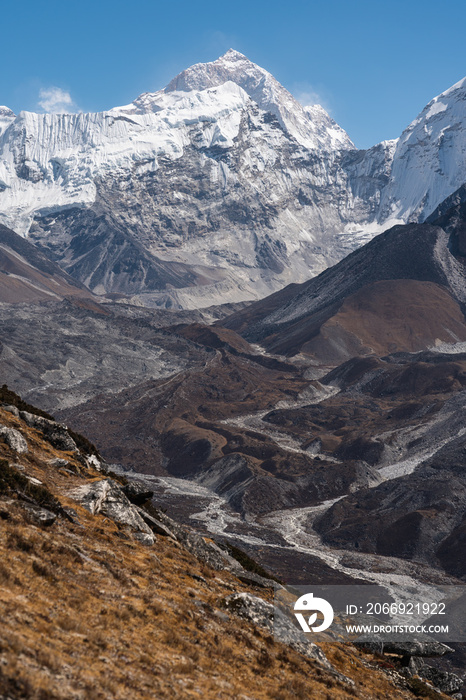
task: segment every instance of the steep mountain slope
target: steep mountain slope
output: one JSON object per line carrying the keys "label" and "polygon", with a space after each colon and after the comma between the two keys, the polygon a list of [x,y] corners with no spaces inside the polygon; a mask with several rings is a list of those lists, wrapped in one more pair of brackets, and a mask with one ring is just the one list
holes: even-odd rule
{"label": "steep mountain slope", "polygon": [[[302,145],[314,150],[331,150],[338,149],[345,150],[354,149],[354,146],[346,133],[329,116],[321,106],[305,108],[268,72],[250,61],[242,54],[230,48],[218,61],[205,64],[197,64],[184,71],[173,79],[165,89],[165,93],[175,91],[188,92],[218,87],[229,81],[241,87],[262,110],[274,115],[284,129]],[[147,110],[148,106],[153,104],[153,96],[149,93],[138,98],[135,103],[137,108]]]}
{"label": "steep mountain slope", "polygon": [[354,432],[349,425],[338,450],[340,457],[347,458],[356,454],[377,467],[385,480],[374,488],[349,495],[331,507],[316,523],[316,528],[323,536],[325,542],[348,549],[399,557],[436,566],[454,575],[465,578],[466,570],[461,548],[466,512],[466,484],[464,472],[464,455],[465,447],[463,419],[466,396],[465,353],[449,354],[438,353],[398,354],[364,367],[360,360],[353,360],[329,374],[328,381],[337,383],[346,395],[358,404],[364,396],[388,403],[379,423],[366,420],[364,429]]}
{"label": "steep mountain slope", "polygon": [[53,263],[33,245],[5,226],[0,225],[0,302],[14,303],[29,302],[44,300],[56,300],[74,296],[97,301],[87,288],[68,275],[57,265]]}
{"label": "steep mountain slope", "polygon": [[[380,696],[408,700],[429,687],[403,677],[401,663],[392,657],[389,674],[375,656],[325,636],[320,647],[307,640],[285,616],[278,620],[273,605],[272,580],[254,572],[260,568],[240,550],[232,550],[181,525],[156,508],[158,496],[141,484],[106,472],[104,465],[85,448],[77,449],[65,427],[39,416],[31,405],[26,412],[20,398],[2,388],[1,392],[0,487],[0,607],[2,619],[0,686],[1,697],[34,700],[86,700],[99,697],[108,700],[145,699],[154,698],[254,698],[258,700],[282,700],[299,697],[374,700]],[[57,433],[69,444],[56,444]]]}
{"label": "steep mountain slope", "polygon": [[466,149],[465,126],[466,104],[466,77],[430,101],[419,115],[407,128],[398,140],[394,154],[389,183],[382,193],[378,220],[399,219],[406,221],[423,221],[447,197],[466,181]]}
{"label": "steep mountain slope", "polygon": [[465,339],[466,326],[463,314],[466,301],[466,270],[460,259],[452,253],[452,242],[465,225],[464,204],[448,211],[438,223],[443,225],[417,224],[395,227],[380,235],[329,270],[301,285],[291,286],[225,319],[222,324],[245,335],[248,340],[259,341],[270,351],[285,354],[307,353],[328,364],[335,364],[353,356],[374,352],[379,355],[400,350],[417,351],[439,342],[454,342]]}
{"label": "steep mountain slope", "polygon": [[131,104],[96,114],[14,114],[2,107],[0,134],[0,218],[17,232],[28,236],[71,274],[97,293],[121,293],[135,296],[137,302],[150,306],[201,307],[224,301],[240,301],[262,297],[292,281],[302,281],[318,273],[394,221],[422,218],[464,182],[464,87],[462,82],[436,99],[407,130],[399,143],[386,141],[366,151],[357,151],[344,131],[318,106],[304,108],[266,71],[231,49],[215,62],[194,65],[175,78],[164,90],[143,94]]}
{"label": "steep mountain slope", "polygon": [[[324,236],[330,239],[339,222],[332,203],[334,196],[331,183],[339,179],[336,158],[341,149],[354,148],[346,135],[322,109],[304,110],[272,76],[236,52],[229,52],[214,63],[189,69],[164,90],[139,97],[132,105],[93,115],[5,115],[9,125],[1,136],[0,180],[3,184],[0,200],[1,213],[20,233],[27,233],[72,274],[98,292],[148,293],[143,302],[156,305],[207,306],[219,300],[240,300],[261,296],[287,282],[296,271],[305,278],[344,253],[345,245],[335,243],[319,252],[309,243]],[[175,275],[167,275],[164,269],[168,261],[186,264],[175,266]],[[316,181],[326,191],[315,190]],[[197,76],[206,73],[204,83]]]}

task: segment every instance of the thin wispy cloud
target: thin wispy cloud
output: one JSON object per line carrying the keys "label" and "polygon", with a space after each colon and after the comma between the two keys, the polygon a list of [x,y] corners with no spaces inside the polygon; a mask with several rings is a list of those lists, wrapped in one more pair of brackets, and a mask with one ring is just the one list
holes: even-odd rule
{"label": "thin wispy cloud", "polygon": [[297,83],[292,86],[291,91],[296,100],[305,107],[320,104],[328,113],[332,112],[328,97],[317,90],[312,85],[305,83]]}
{"label": "thin wispy cloud", "polygon": [[78,107],[72,98],[70,93],[58,87],[53,86],[46,88],[42,88],[39,93],[38,107],[47,113],[74,113],[80,111]]}

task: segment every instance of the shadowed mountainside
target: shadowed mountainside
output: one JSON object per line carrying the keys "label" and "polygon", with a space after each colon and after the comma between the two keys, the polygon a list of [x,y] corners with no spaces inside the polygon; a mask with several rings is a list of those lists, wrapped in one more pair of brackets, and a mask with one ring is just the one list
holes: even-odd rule
{"label": "shadowed mountainside", "polygon": [[466,340],[466,327],[463,313],[466,300],[466,272],[460,256],[455,257],[455,242],[462,234],[466,219],[465,204],[450,209],[436,224],[413,224],[395,227],[377,237],[332,268],[303,284],[291,286],[223,320],[220,324],[242,334],[247,340],[260,343],[270,352],[288,355],[304,352],[327,364],[336,364],[357,355],[382,354],[399,351],[417,351],[439,342],[453,342]]}
{"label": "shadowed mountainside", "polygon": [[0,302],[12,303],[33,302],[44,300],[55,300],[73,296],[80,297],[88,303],[93,302],[97,307],[97,298],[82,284],[61,269],[33,245],[11,230],[0,224]]}

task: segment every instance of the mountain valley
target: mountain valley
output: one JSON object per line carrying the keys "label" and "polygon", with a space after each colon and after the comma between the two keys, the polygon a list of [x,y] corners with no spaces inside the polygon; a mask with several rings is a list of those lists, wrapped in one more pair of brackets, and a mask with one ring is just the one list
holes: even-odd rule
{"label": "mountain valley", "polygon": [[[232,49],[213,63],[191,65],[159,92],[143,94],[130,104],[97,114],[37,114],[0,109],[0,372],[0,517],[2,560],[0,571],[8,644],[0,639],[0,699],[128,698],[125,683],[133,683],[135,698],[154,697],[149,634],[156,640],[156,697],[236,697],[248,700],[237,679],[245,644],[251,661],[242,678],[256,698],[446,697],[431,685],[417,687],[401,661],[334,641],[306,652],[291,635],[285,651],[269,636],[273,586],[377,584],[394,596],[416,590],[428,596],[436,586],[464,586],[466,519],[466,234],[466,78],[432,100],[400,137],[361,152],[321,106],[304,107],[266,71]],[[47,600],[58,596],[45,629],[53,618],[62,630],[41,658],[34,653]],[[465,676],[466,653],[460,643],[448,660],[435,660],[433,669]],[[76,620],[80,609],[93,630],[98,610],[110,620],[104,634],[86,633]],[[123,671],[142,625],[146,636],[135,671]],[[89,648],[74,659],[66,644],[66,627]],[[209,657],[212,637],[222,669],[213,675]],[[98,687],[78,680],[91,662]],[[12,611],[19,600],[26,634]],[[19,674],[13,649],[21,650],[24,666]],[[254,669],[258,665],[269,679],[263,688]],[[111,665],[114,684],[104,680]]]}

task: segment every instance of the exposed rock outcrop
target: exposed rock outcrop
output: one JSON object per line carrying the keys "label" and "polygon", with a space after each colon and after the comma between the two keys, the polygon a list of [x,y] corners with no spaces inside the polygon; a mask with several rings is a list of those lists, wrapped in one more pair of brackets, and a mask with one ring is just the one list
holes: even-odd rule
{"label": "exposed rock outcrop", "polygon": [[28,447],[27,442],[21,432],[14,428],[10,428],[6,426],[0,425],[0,439],[2,439],[8,444],[11,449],[20,454],[28,452]]}
{"label": "exposed rock outcrop", "polygon": [[306,640],[302,633],[298,630],[291,620],[282,613],[279,608],[257,597],[247,593],[237,593],[229,596],[223,601],[224,608],[238,616],[250,621],[274,634],[277,639],[304,655],[316,660],[322,665],[333,672],[339,679],[350,685],[354,685],[353,681],[341,675],[331,666],[322,650],[318,645]]}
{"label": "exposed rock outcrop", "polygon": [[79,502],[94,515],[99,513],[108,517],[116,522],[133,530],[141,536],[145,544],[154,544],[155,540],[151,529],[143,520],[136,507],[131,504],[120,485],[109,478],[99,481],[86,484],[71,492],[69,496]]}
{"label": "exposed rock outcrop", "polygon": [[27,425],[40,431],[48,442],[58,449],[73,452],[79,452],[77,445],[70,435],[66,426],[64,425],[37,415],[24,411],[20,411],[20,417],[24,420]]}

